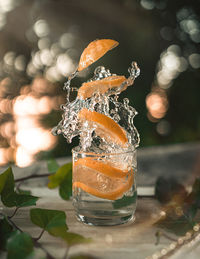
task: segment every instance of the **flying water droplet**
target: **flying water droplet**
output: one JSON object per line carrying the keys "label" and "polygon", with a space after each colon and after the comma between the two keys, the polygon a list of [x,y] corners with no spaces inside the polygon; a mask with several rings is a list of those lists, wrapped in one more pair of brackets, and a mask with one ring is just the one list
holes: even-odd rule
{"label": "flying water droplet", "polygon": [[[95,150],[95,152],[120,152],[120,147],[116,144],[108,141],[102,137],[101,138],[95,134],[95,129],[97,125],[92,123],[84,122],[83,123],[79,121],[78,114],[80,110],[84,108],[104,114],[111,118],[121,126],[124,130],[126,132],[129,143],[128,149],[139,145],[139,135],[134,125],[133,120],[137,113],[133,107],[129,106],[129,98],[124,98],[122,103],[118,101],[118,94],[124,89],[128,86],[133,84],[135,78],[139,75],[140,71],[138,67],[136,62],[132,62],[131,66],[129,69],[130,77],[117,89],[109,94],[102,95],[98,93],[96,93],[90,98],[84,100],[76,98],[74,101],[70,102],[70,96],[71,92],[79,90],[75,87],[70,87],[71,81],[77,74],[77,72],[75,72],[69,77],[67,81],[64,85],[64,89],[67,91],[66,104],[62,104],[61,108],[64,112],[61,120],[57,126],[52,129],[52,135],[64,134],[63,135],[70,144],[72,140],[75,136],[80,136],[80,150]],[[102,66],[100,66],[95,69],[93,78],[88,81],[99,80],[108,77],[116,74],[111,74],[110,70]]]}

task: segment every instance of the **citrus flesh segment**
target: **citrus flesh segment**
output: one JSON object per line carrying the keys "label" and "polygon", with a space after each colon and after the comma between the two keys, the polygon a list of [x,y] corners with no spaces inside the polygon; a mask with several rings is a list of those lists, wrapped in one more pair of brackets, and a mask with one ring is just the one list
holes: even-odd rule
{"label": "citrus flesh segment", "polygon": [[121,178],[110,177],[105,174],[105,171],[104,174],[92,168],[90,168],[84,165],[78,164],[75,163],[73,169],[73,190],[75,190],[75,188],[79,188],[88,193],[94,196],[105,199],[114,200],[115,200],[123,196],[124,192],[125,193],[132,187],[133,183],[133,173],[132,171],[127,173],[125,177]]}
{"label": "citrus flesh segment", "polygon": [[103,56],[104,54],[115,47],[119,44],[117,41],[110,39],[102,39],[100,40],[96,40],[91,42],[84,50],[80,58],[79,64],[78,67],[78,71],[81,71],[86,68],[93,63]]}
{"label": "citrus flesh segment", "polygon": [[[84,99],[89,98],[96,93],[104,94],[105,93],[113,88],[115,88],[121,86],[122,83],[126,81],[126,77],[124,76],[119,76],[115,75],[117,76],[112,76],[99,80],[87,82],[82,84],[78,91],[77,97],[80,98]],[[126,88],[122,89],[125,90],[125,89]]]}
{"label": "citrus flesh segment", "polygon": [[127,176],[128,172],[128,170],[122,170],[118,168],[114,167],[110,164],[108,162],[106,163],[98,160],[94,160],[94,159],[90,157],[87,157],[83,158],[77,159],[79,160],[74,163],[75,168],[77,166],[84,166],[97,171],[107,176],[117,178],[123,178]]}
{"label": "citrus flesh segment", "polygon": [[109,141],[113,141],[115,143],[119,145],[124,146],[128,143],[128,140],[125,132],[114,120],[103,114],[99,113],[95,111],[91,111],[85,108],[83,108],[78,114],[78,118],[82,121],[87,121],[91,123],[95,123],[96,127],[95,131],[97,135]]}

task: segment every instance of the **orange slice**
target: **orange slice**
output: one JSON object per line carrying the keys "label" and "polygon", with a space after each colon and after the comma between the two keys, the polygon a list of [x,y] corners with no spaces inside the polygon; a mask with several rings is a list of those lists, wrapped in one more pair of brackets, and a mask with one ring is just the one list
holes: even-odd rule
{"label": "orange slice", "polygon": [[[122,83],[126,81],[126,80],[125,76],[112,76],[99,80],[83,83],[81,87],[79,88],[77,96],[79,98],[85,99],[91,97],[93,94],[98,93],[103,94],[107,92],[108,90],[121,86]],[[122,89],[125,90],[126,88]]]}
{"label": "orange slice", "polygon": [[[108,176],[105,171],[102,173],[105,169],[101,162],[99,166],[95,169],[82,164],[83,163],[78,161],[74,163],[73,170],[73,191],[76,192],[76,188],[79,188],[88,193],[94,196],[105,199],[114,200],[115,200],[123,196],[123,194],[129,190],[132,187],[133,183],[133,172],[124,172],[125,177],[121,178],[117,178]],[[102,172],[98,171],[99,168],[101,171]]]}
{"label": "orange slice", "polygon": [[93,123],[95,123],[97,127],[95,130],[96,134],[99,136],[104,138],[108,141],[113,141],[113,142],[122,146],[125,146],[128,142],[128,140],[125,132],[114,120],[103,114],[93,111],[87,110],[89,109],[83,108],[78,114],[78,118],[82,121],[87,121]]}
{"label": "orange slice", "polygon": [[88,193],[94,196],[105,199],[111,200],[115,200],[121,197],[123,193],[127,191],[131,188],[133,180],[130,181],[130,179],[128,183],[126,186],[123,185],[113,191],[109,192],[108,193],[99,191],[94,188],[87,185],[83,183],[79,182],[77,182],[73,183],[73,188],[79,188]]}
{"label": "orange slice", "polygon": [[99,40],[96,40],[91,42],[84,50],[80,58],[79,64],[78,67],[78,71],[81,71],[96,61],[100,58],[107,52],[115,47],[119,44],[117,41],[109,39],[103,39]]}
{"label": "orange slice", "polygon": [[121,178],[126,177],[128,173],[128,170],[122,170],[112,166],[108,163],[105,163],[101,161],[92,159],[91,157],[84,157],[86,158],[81,158],[77,161],[74,164],[75,168],[77,166],[84,166],[97,171],[110,177]]}

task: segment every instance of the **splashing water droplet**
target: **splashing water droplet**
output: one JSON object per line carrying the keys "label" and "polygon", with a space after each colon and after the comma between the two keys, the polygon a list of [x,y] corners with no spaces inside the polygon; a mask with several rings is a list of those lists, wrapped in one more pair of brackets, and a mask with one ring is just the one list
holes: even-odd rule
{"label": "splashing water droplet", "polygon": [[[124,98],[122,103],[118,101],[118,94],[129,86],[133,84],[135,78],[139,76],[140,72],[136,62],[132,62],[131,66],[128,70],[130,75],[126,81],[121,84],[121,86],[108,93],[103,95],[99,93],[96,93],[89,98],[84,100],[76,98],[73,102],[69,102],[70,92],[79,90],[75,87],[70,88],[71,80],[78,74],[75,71],[68,79],[63,88],[67,91],[66,104],[62,104],[61,108],[64,112],[62,116],[62,119],[57,126],[52,129],[52,134],[55,135],[62,134],[67,140],[70,143],[74,137],[79,135],[80,139],[80,149],[85,151],[90,150],[95,150],[95,152],[120,152],[121,147],[115,143],[109,142],[103,137],[96,136],[95,130],[97,125],[86,122],[79,122],[78,113],[84,108],[101,113],[111,118],[121,126],[126,133],[129,145],[126,147],[129,149],[136,148],[139,144],[139,135],[134,125],[133,120],[137,113],[135,109],[129,105],[129,98]],[[95,69],[93,77],[88,81],[94,81],[115,75],[116,74],[111,74],[110,70],[102,66],[100,66]]]}
{"label": "splashing water droplet", "polygon": [[109,69],[105,69],[105,67],[101,66],[99,66],[95,69],[93,78],[88,81],[93,81],[100,80],[107,77],[112,76],[112,74],[111,74]]}
{"label": "splashing water droplet", "polygon": [[123,101],[125,107],[128,108],[129,100],[128,98],[124,98]]}
{"label": "splashing water droplet", "polygon": [[133,79],[137,78],[140,74],[140,70],[136,62],[134,60],[131,64],[131,66],[128,70],[129,74],[130,72],[130,77],[134,78]]}
{"label": "splashing water droplet", "polygon": [[114,121],[119,122],[120,120],[120,116],[117,114],[116,113],[113,117]]}

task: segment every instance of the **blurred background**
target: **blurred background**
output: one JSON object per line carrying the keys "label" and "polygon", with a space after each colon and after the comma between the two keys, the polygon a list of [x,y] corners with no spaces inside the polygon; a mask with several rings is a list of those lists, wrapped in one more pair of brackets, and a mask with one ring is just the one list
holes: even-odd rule
{"label": "blurred background", "polygon": [[128,76],[128,68],[133,60],[137,61],[141,70],[141,75],[135,82],[134,87],[129,87],[125,92],[121,94],[121,98],[128,97],[131,105],[135,107],[139,114],[135,118],[135,124],[141,136],[141,147],[200,141],[200,12],[200,0],[184,0],[180,1],[166,0],[103,0],[99,1],[91,0],[0,0],[0,165],[14,163],[20,167],[28,166],[36,160],[61,157],[70,155],[72,146],[77,145],[78,139],[74,140],[72,144],[67,144],[62,136],[56,137],[51,134],[51,130],[61,119],[60,105],[65,102],[64,83],[69,75],[75,70],[81,53],[88,43],[98,38],[110,38],[116,40],[121,44],[82,73],[72,82],[72,86],[80,86],[82,82],[90,78],[96,66],[102,65],[110,69],[112,73]]}

